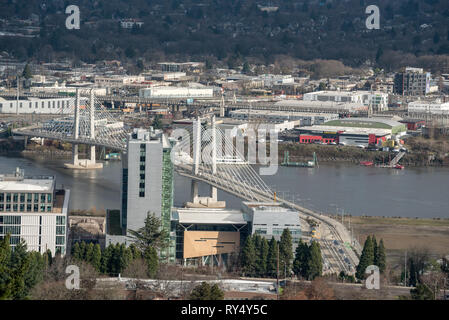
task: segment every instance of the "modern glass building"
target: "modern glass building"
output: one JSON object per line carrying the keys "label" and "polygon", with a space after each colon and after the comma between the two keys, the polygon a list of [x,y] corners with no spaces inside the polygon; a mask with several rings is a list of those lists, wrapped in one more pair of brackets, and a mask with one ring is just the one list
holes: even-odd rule
{"label": "modern glass building", "polygon": [[66,253],[67,233],[67,222],[68,206],[70,195],[70,190],[56,190],[56,181],[54,176],[42,176],[26,177],[23,171],[18,168],[14,174],[0,174],[0,239],[10,234],[10,243],[13,248],[23,239],[27,244],[28,250],[42,253],[49,250],[54,254],[59,253],[63,255]]}

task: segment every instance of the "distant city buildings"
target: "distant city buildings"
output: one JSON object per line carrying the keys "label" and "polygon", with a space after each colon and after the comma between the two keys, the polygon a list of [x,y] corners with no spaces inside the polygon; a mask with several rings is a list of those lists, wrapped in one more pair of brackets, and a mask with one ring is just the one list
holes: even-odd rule
{"label": "distant city buildings", "polygon": [[394,93],[405,96],[413,96],[426,95],[430,90],[430,86],[431,74],[428,72],[424,72],[422,68],[415,68],[407,67],[404,72],[397,73],[394,78]]}
{"label": "distant city buildings", "polygon": [[43,253],[49,250],[54,254],[58,253],[66,255],[67,231],[67,223],[68,207],[70,196],[70,190],[56,189],[56,181],[54,176],[39,176],[29,177],[25,176],[23,170],[18,169],[14,174],[0,174],[0,239],[10,234],[10,243],[12,247],[18,244],[22,238],[26,242],[28,250]]}
{"label": "distant city buildings", "polygon": [[144,24],[145,23],[140,20],[130,18],[132,19],[124,19],[120,21],[120,26],[125,29],[131,29],[135,27],[141,28]]}

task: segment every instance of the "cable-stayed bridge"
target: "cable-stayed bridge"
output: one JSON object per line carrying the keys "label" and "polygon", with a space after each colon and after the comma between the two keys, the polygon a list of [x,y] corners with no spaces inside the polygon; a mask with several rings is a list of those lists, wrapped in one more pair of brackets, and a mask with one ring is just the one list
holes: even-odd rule
{"label": "cable-stayed bridge", "polygon": [[[248,201],[269,202],[277,201],[287,207],[299,212],[299,217],[303,222],[313,220],[320,223],[322,238],[322,245],[323,255],[329,264],[329,271],[334,272],[344,271],[351,274],[352,270],[347,261],[354,267],[359,263],[356,253],[360,254],[361,249],[359,244],[353,240],[348,230],[339,222],[329,217],[303,207],[293,202],[278,197],[275,192],[263,180],[253,167],[245,159],[244,155],[235,147],[233,139],[216,126],[214,118],[209,121],[200,120],[194,121],[192,126],[178,133],[176,137],[178,141],[173,149],[172,154],[175,170],[178,174],[210,185],[214,193],[212,197],[216,199],[216,188]],[[69,105],[59,110],[60,116],[54,119],[34,124],[28,127],[14,129],[13,134],[63,141],[73,144],[73,166],[95,166],[95,147],[99,146],[125,152],[130,129],[114,114],[108,111],[94,96],[92,92],[86,97],[82,97],[78,91],[76,97],[70,101]],[[78,144],[83,144],[91,146],[91,158],[84,163],[78,159]],[[343,253],[336,250],[328,243],[335,240],[354,246],[342,246]]]}

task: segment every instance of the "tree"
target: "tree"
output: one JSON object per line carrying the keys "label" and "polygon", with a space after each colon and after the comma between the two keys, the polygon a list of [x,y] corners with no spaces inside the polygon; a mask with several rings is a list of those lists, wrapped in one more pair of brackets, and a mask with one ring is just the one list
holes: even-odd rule
{"label": "tree", "polygon": [[366,268],[374,263],[374,250],[373,243],[370,236],[368,236],[364,244],[364,248],[363,248],[359,263],[356,269],[356,277],[359,279],[364,279],[365,275],[365,272]]}
{"label": "tree", "polygon": [[294,272],[298,277],[307,278],[308,272],[308,262],[310,258],[310,253],[308,245],[300,239],[295,253],[295,259],[293,263],[293,270]]}
{"label": "tree", "polygon": [[271,277],[276,277],[277,273],[277,264],[278,246],[277,241],[272,237],[269,243],[269,247],[267,265],[267,275]]}
{"label": "tree", "polygon": [[385,271],[386,267],[386,256],[385,249],[383,241],[383,239],[381,239],[377,248],[376,253],[376,261],[375,263],[379,268],[380,273],[383,273]]}
{"label": "tree", "polygon": [[80,246],[78,242],[76,242],[72,247],[71,254],[73,258],[74,259],[80,261],[82,260],[81,250]]}
{"label": "tree", "polygon": [[284,278],[291,273],[291,268],[293,256],[292,241],[291,233],[287,227],[286,229],[284,229],[280,239],[279,247],[279,251],[280,269],[282,273],[283,271],[284,277]]}
{"label": "tree", "polygon": [[249,63],[246,60],[243,64],[242,72],[243,74],[247,74],[250,73],[251,70],[250,67]]}
{"label": "tree", "polygon": [[154,129],[160,129],[162,128],[162,124],[161,120],[162,116],[160,115],[155,115],[154,119],[152,123],[152,125]]}
{"label": "tree", "polygon": [[241,260],[242,270],[245,276],[254,276],[256,271],[256,262],[257,257],[256,255],[256,251],[253,238],[252,236],[248,236],[242,249],[242,255]]}
{"label": "tree", "polygon": [[86,247],[85,259],[84,260],[89,263],[92,263],[93,257],[94,246],[93,243],[89,243]]}
{"label": "tree", "polygon": [[189,300],[222,300],[224,299],[224,295],[223,291],[219,288],[217,284],[212,285],[212,286],[206,282],[202,282],[202,283],[194,288],[191,293],[189,297]]}
{"label": "tree", "polygon": [[322,258],[320,246],[318,242],[317,241],[313,241],[310,246],[309,251],[310,249],[310,257],[308,262],[307,271],[307,277],[309,280],[313,280],[317,277],[320,277],[322,274]]}
{"label": "tree", "polygon": [[100,271],[101,267],[101,258],[102,254],[101,249],[99,244],[97,243],[94,247],[91,260],[91,263],[96,270],[99,271]]}
{"label": "tree", "polygon": [[25,241],[21,240],[15,247],[11,254],[10,266],[11,280],[12,294],[11,298],[16,300],[20,299],[24,299],[28,296],[28,291],[25,284],[25,280],[29,267],[29,256],[27,252],[27,247]]}
{"label": "tree", "polygon": [[136,231],[132,230],[128,230],[130,236],[134,241],[134,242],[141,252],[146,252],[149,247],[155,248],[156,250],[160,250],[166,247],[168,243],[167,240],[169,235],[167,231],[162,228],[161,220],[153,214],[148,213],[144,223],[143,227]]}
{"label": "tree", "polygon": [[144,252],[143,256],[147,266],[147,273],[150,278],[153,278],[156,274],[158,270],[158,266],[159,262],[158,261],[158,257],[156,249],[152,247],[148,247]]}
{"label": "tree", "polygon": [[434,295],[432,291],[424,284],[418,284],[415,289],[411,289],[410,292],[411,296],[413,300],[432,300],[434,299]]}
{"label": "tree", "polygon": [[269,244],[267,239],[263,237],[261,240],[261,243],[259,253],[259,259],[257,265],[260,276],[266,276],[267,272],[267,267],[269,248]]}
{"label": "tree", "polygon": [[9,242],[11,237],[8,235],[3,238],[5,239],[0,240],[0,300],[7,299],[11,297],[12,290],[10,269],[10,265],[11,251]]}
{"label": "tree", "polygon": [[32,75],[30,67],[28,63],[27,63],[24,68],[23,72],[22,73],[22,77],[23,77],[28,80],[28,79],[32,78]]}
{"label": "tree", "polygon": [[86,259],[86,252],[87,246],[85,242],[83,240],[80,244],[80,252],[79,257],[80,255],[80,260],[85,261]]}

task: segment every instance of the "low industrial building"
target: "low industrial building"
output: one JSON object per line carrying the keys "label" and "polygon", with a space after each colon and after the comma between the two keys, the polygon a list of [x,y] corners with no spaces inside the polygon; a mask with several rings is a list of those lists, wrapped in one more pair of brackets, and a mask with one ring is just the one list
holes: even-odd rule
{"label": "low industrial building", "polygon": [[184,87],[162,86],[157,87],[145,88],[139,90],[139,97],[142,98],[204,98],[213,97],[214,89],[209,87],[199,88]]}
{"label": "low industrial building", "polygon": [[435,102],[417,101],[413,101],[415,102],[410,102],[408,105],[408,112],[411,113],[419,113],[438,114],[445,115],[449,114],[449,102],[433,101]]}
{"label": "low industrial building", "polygon": [[270,240],[273,236],[278,242],[285,228],[291,232],[293,242],[297,243],[301,237],[301,226],[298,212],[292,210],[281,206],[281,204],[276,202],[263,203],[261,202],[242,202],[242,211],[248,214],[251,222],[251,234],[258,234]]}
{"label": "low industrial building", "polygon": [[365,106],[371,106],[374,111],[381,111],[388,110],[388,94],[381,92],[359,91],[318,91],[304,94],[303,99],[305,101],[319,101],[323,102],[330,101],[334,102],[355,103],[363,104]]}
{"label": "low industrial building", "polygon": [[54,176],[32,176],[28,177],[24,175],[24,171],[18,168],[14,174],[4,174],[0,175],[0,239],[10,234],[10,243],[13,248],[22,240],[26,242],[28,250],[43,253],[49,249],[54,256],[57,252],[64,256],[66,252],[67,234],[67,219],[70,194],[70,190],[56,189],[56,181]]}
{"label": "low industrial building", "polygon": [[327,122],[323,125],[319,125],[308,127],[302,127],[298,129],[300,133],[299,140],[300,143],[315,143],[317,142],[329,144],[333,143],[354,146],[361,146],[366,147],[370,144],[378,144],[389,139],[394,136],[400,136],[406,133],[406,128],[405,124],[390,119],[376,118],[352,118],[348,119],[343,119]]}
{"label": "low industrial building", "polygon": [[209,207],[197,208],[174,208],[172,212],[172,226],[171,233],[176,235],[176,260],[186,265],[194,264],[205,265],[229,266],[239,254],[241,246],[249,235],[258,234],[269,240],[273,237],[279,241],[283,231],[288,228],[291,233],[294,245],[298,242],[301,236],[301,226],[298,212],[282,207],[280,203],[272,202],[267,203],[253,202],[242,202],[242,210],[232,210],[224,208],[213,208]]}
{"label": "low industrial building", "polygon": [[38,98],[30,97],[24,100],[9,99],[1,98],[0,96],[0,114],[59,114],[70,113],[71,108],[74,104],[70,105],[71,102],[71,98],[60,98],[42,99]]}
{"label": "low industrial building", "polygon": [[284,110],[301,112],[326,113],[337,113],[342,115],[362,113],[366,113],[369,107],[359,102],[346,102],[324,101],[293,100],[283,100],[275,103],[274,107],[280,110]]}
{"label": "low industrial building", "polygon": [[250,120],[258,120],[266,122],[275,123],[281,123],[287,121],[295,121],[299,120],[301,125],[305,125],[308,126],[316,124],[322,124],[328,121],[335,120],[339,118],[339,114],[323,113],[310,113],[298,112],[278,111],[256,110],[237,110],[229,112],[230,117],[234,119],[247,121]]}

